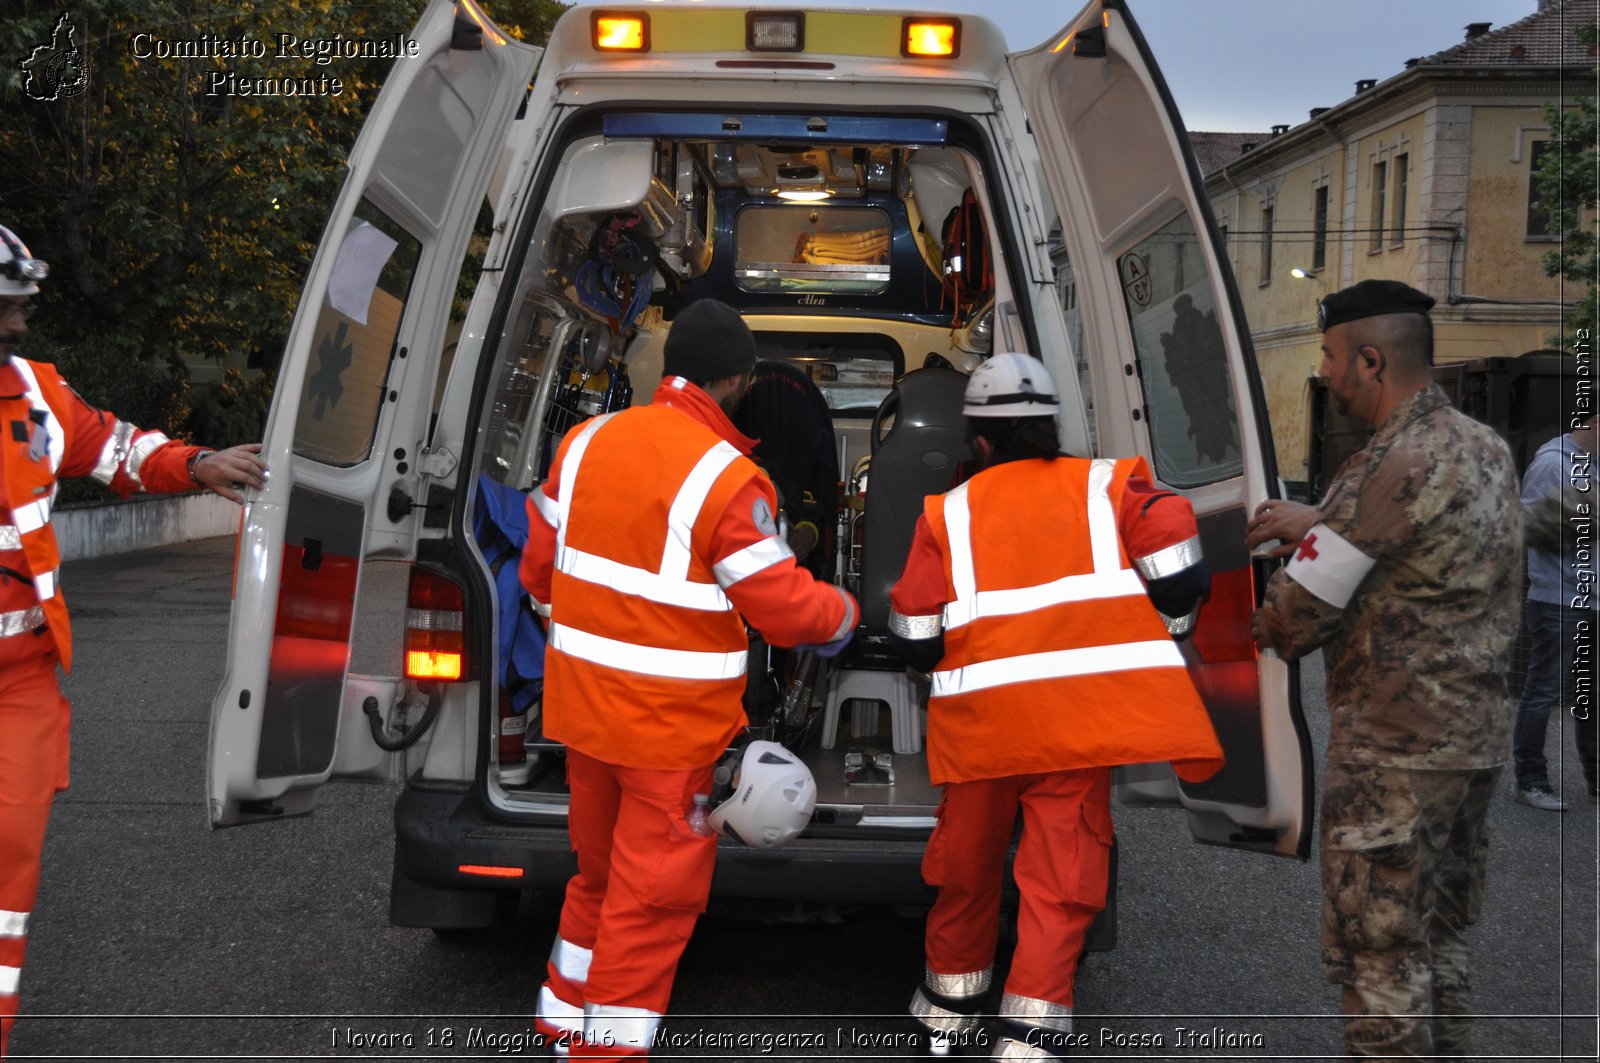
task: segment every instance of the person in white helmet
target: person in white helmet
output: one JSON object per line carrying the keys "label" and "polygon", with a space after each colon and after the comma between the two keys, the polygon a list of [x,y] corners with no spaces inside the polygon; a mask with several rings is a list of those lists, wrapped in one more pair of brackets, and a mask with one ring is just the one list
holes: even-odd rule
{"label": "person in white helmet", "polygon": [[204,488],[239,503],[243,487],[260,488],[268,472],[257,443],[216,451],[171,440],[161,432],[142,429],[90,405],[74,393],[51,364],[28,361],[18,354],[35,307],[33,299],[49,270],[10,229],[0,226],[0,1057],[4,1057],[18,1010],[20,977],[29,923],[39,886],[41,853],[54,794],[67,788],[69,706],[60,689],[56,668],[71,669],[72,647],[68,614],[59,584],[59,551],[49,518],[60,479],[88,475],[124,497],[138,492],[175,493]]}
{"label": "person in white helmet", "polygon": [[[909,1007],[929,1055],[988,1054],[1003,1060],[1054,1060],[1071,1042],[1076,965],[1093,918],[1105,905],[1113,831],[1109,807],[1110,769],[1120,764],[1168,761],[1185,781],[1209,779],[1222,765],[1222,751],[1177,643],[1189,636],[1209,583],[1190,503],[1157,487],[1143,458],[1089,460],[1060,454],[1057,427],[1058,389],[1043,362],[1022,353],[999,353],[972,372],[963,397],[968,434],[982,468],[964,485],[926,500],[901,578],[891,590],[890,642],[911,667],[931,673],[927,744],[930,780],[945,787],[938,820],[922,864],[924,879],[939,892],[925,934],[926,971]],[[997,1035],[980,1027],[995,960],[1005,860],[1019,812],[1023,821],[1013,871],[1020,896],[1016,948],[1000,1002]]]}

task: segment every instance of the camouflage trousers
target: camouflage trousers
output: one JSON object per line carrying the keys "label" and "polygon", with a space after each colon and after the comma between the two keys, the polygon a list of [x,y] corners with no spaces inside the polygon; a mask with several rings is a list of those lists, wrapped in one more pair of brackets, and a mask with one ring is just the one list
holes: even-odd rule
{"label": "camouflage trousers", "polygon": [[1322,808],[1323,958],[1329,980],[1344,986],[1345,1050],[1350,1057],[1377,1058],[1465,1055],[1470,1031],[1468,955],[1463,929],[1478,920],[1483,890],[1487,849],[1487,812],[1501,769],[1424,771],[1331,761],[1326,767]]}

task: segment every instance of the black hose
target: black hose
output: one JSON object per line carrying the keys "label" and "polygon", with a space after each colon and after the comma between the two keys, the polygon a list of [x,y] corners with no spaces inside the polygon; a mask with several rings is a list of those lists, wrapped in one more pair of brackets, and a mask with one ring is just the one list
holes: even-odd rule
{"label": "black hose", "polygon": [[369,696],[363,701],[362,710],[367,715],[374,742],[385,751],[401,751],[414,745],[428,730],[438,714],[443,699],[436,684],[426,688],[422,688],[427,697],[427,707],[422,717],[414,727],[396,738],[388,738],[384,733],[384,725],[378,699],[374,696]]}

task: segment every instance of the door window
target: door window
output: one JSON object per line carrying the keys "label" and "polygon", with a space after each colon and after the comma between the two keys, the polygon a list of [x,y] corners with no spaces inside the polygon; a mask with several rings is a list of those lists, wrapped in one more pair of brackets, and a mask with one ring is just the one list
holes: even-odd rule
{"label": "door window", "polygon": [[884,211],[873,208],[849,208],[785,205],[746,208],[738,214],[735,230],[735,278],[742,289],[755,292],[830,293],[845,292],[872,294],[884,291],[889,284],[890,220]]}
{"label": "door window", "polygon": [[754,334],[759,358],[788,362],[805,371],[821,392],[833,416],[872,417],[903,370],[904,359],[899,344],[888,336],[844,333],[802,333],[759,331]]}
{"label": "door window", "polygon": [[297,455],[337,467],[352,467],[368,458],[385,396],[384,392],[402,316],[421,251],[421,242],[365,198],[358,206],[337,254],[333,275],[321,307],[311,347],[311,358],[300,400],[292,449]]}
{"label": "door window", "polygon": [[1212,284],[1191,219],[1185,212],[1118,260],[1125,304],[1131,321],[1158,479],[1177,487],[1193,488],[1243,474],[1237,414],[1224,341],[1218,320]]}

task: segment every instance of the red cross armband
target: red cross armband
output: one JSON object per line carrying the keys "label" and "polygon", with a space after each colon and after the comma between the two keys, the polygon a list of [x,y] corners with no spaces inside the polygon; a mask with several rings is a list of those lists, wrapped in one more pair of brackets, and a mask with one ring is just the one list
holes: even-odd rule
{"label": "red cross armband", "polygon": [[1301,540],[1287,567],[1289,577],[1319,599],[1339,609],[1344,609],[1356,590],[1376,561],[1324,524],[1318,522]]}

